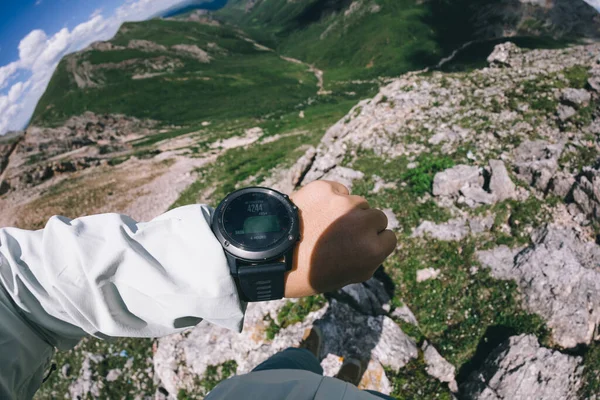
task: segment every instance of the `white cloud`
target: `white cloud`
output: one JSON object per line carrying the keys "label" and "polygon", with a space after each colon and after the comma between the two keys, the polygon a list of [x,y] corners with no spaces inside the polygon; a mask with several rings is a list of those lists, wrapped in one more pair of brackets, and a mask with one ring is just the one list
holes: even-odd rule
{"label": "white cloud", "polygon": [[585,0],[587,3],[591,5],[595,8],[599,10],[600,10],[600,0]]}
{"label": "white cloud", "polygon": [[[26,81],[14,83],[5,95],[0,96],[0,135],[10,130],[22,129],[27,123],[32,114],[39,99],[42,95],[59,61],[67,54],[81,49],[98,40],[107,40],[114,36],[121,24],[126,21],[138,21],[147,19],[166,9],[183,2],[181,0],[125,0],[123,5],[116,9],[113,15],[108,18],[103,18],[101,9],[95,11],[88,20],[78,25],[72,30],[64,28],[50,37],[40,29],[32,31],[22,39],[19,45],[19,60],[0,67],[0,90],[5,89],[16,77],[19,72],[29,72],[30,76]],[[44,0],[38,0],[35,4],[39,4]]]}

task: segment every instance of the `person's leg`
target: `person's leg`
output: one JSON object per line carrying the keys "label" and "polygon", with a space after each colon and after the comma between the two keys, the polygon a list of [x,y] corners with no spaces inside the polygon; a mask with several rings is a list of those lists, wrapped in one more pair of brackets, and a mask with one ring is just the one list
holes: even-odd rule
{"label": "person's leg", "polygon": [[289,348],[274,355],[253,369],[251,372],[280,369],[293,369],[304,370],[321,375],[323,374],[323,370],[317,358],[308,349],[294,348]]}

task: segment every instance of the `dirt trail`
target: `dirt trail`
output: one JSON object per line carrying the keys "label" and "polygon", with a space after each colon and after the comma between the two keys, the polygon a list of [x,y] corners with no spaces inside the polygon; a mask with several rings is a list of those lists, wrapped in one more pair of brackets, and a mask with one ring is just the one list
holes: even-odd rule
{"label": "dirt trail", "polygon": [[[280,58],[288,62],[299,64],[306,66],[310,72],[314,74],[317,79],[318,95],[328,95],[332,92],[325,90],[324,85],[324,72],[313,65],[294,58],[281,55],[279,55]],[[275,52],[275,50],[271,48],[265,46],[261,44],[250,38],[241,36],[241,38],[246,41],[253,44],[256,48],[260,50],[265,51]]]}

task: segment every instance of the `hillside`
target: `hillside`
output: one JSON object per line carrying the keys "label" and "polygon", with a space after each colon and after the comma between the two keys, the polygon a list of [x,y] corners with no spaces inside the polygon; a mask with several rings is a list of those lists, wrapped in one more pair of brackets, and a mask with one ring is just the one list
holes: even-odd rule
{"label": "hillside", "polygon": [[[83,340],[74,350],[55,355],[56,366],[36,398],[82,398],[200,399],[223,378],[247,372],[276,351],[298,344],[314,324],[320,326],[326,337],[320,361],[327,375],[335,376],[344,357],[358,357],[368,365],[359,387],[390,393],[398,399],[597,399],[600,387],[600,45],[595,42],[597,12],[579,1],[484,1],[438,1],[232,0],[226,8],[210,14],[201,12],[123,25],[116,37],[63,59],[27,130],[0,139],[0,225],[38,229],[55,213],[70,217],[105,212],[121,212],[146,221],[173,207],[200,202],[215,205],[232,189],[250,185],[266,185],[288,193],[316,179],[337,179],[386,213],[400,244],[373,279],[326,295],[249,305],[242,335],[204,323],[179,335],[156,339]],[[472,39],[483,39],[450,58],[442,69],[423,69]]]}

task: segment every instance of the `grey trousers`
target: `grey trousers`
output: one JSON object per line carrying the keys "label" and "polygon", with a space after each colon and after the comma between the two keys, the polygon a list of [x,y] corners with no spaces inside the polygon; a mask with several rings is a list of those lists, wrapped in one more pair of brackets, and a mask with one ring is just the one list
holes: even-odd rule
{"label": "grey trousers", "polygon": [[[309,351],[305,349],[289,348],[274,355],[253,369],[253,372],[270,370],[285,369],[295,369],[308,371],[319,375],[323,375],[323,370],[317,358]],[[369,390],[365,391],[383,399],[394,400],[394,398],[378,392]]]}

